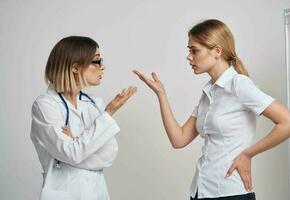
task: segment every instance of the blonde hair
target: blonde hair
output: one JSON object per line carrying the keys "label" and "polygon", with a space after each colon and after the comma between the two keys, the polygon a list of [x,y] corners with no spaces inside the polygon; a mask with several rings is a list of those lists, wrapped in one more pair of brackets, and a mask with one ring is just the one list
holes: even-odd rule
{"label": "blonde hair", "polygon": [[222,58],[232,65],[239,74],[244,74],[242,75],[250,76],[249,75],[245,67],[240,59],[237,55],[235,49],[235,45],[234,38],[231,32],[227,26],[222,22],[218,20],[214,19],[209,19],[197,24],[188,32],[188,36],[209,49],[213,49],[216,45],[220,45],[222,48]]}
{"label": "blonde hair", "polygon": [[72,68],[75,64],[83,69],[89,66],[99,45],[93,40],[91,38],[79,36],[71,36],[62,39],[54,46],[50,54],[46,65],[45,72],[45,79],[46,83],[53,84],[57,92],[70,92],[77,88],[78,83],[82,88],[87,85],[87,83],[83,76],[82,72],[78,74],[77,81],[72,71]]}

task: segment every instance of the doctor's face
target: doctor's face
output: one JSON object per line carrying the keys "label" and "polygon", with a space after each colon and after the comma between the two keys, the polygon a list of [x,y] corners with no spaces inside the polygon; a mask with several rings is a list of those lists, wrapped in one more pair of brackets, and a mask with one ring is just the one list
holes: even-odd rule
{"label": "doctor's face", "polygon": [[187,59],[190,63],[195,74],[200,74],[205,72],[209,72],[214,66],[216,63],[215,55],[214,50],[209,49],[206,47],[195,41],[190,37],[189,38],[188,43],[189,53],[187,57]]}
{"label": "doctor's face", "polygon": [[98,85],[100,84],[103,77],[103,75],[105,68],[104,64],[102,63],[102,59],[100,53],[99,48],[97,48],[95,54],[91,63],[88,67],[84,69],[82,73],[84,78],[88,84],[89,86],[93,86]]}

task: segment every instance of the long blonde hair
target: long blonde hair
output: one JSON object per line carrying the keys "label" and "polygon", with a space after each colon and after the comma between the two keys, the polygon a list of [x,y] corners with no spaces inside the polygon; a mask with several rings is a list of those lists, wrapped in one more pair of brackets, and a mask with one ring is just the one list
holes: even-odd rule
{"label": "long blonde hair", "polygon": [[239,74],[244,74],[242,75],[250,76],[249,75],[244,65],[241,60],[237,55],[235,49],[235,45],[234,38],[231,32],[227,26],[222,22],[216,19],[209,19],[197,24],[188,32],[188,36],[209,49],[213,49],[216,45],[220,45],[222,48],[222,58],[232,65]]}

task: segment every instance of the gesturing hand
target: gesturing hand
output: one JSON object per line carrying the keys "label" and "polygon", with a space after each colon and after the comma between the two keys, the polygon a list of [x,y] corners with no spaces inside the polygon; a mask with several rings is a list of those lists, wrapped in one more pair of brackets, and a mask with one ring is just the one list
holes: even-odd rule
{"label": "gesturing hand", "polygon": [[131,87],[131,86],[127,89],[123,89],[121,93],[117,94],[113,100],[106,106],[105,111],[111,115],[113,115],[128,99],[137,91],[137,87]]}
{"label": "gesturing hand", "polygon": [[155,92],[157,96],[163,94],[165,94],[165,89],[163,85],[159,79],[158,78],[156,74],[156,73],[153,72],[152,75],[153,80],[149,79],[143,74],[136,70],[133,70],[133,74],[134,73],[149,87]]}

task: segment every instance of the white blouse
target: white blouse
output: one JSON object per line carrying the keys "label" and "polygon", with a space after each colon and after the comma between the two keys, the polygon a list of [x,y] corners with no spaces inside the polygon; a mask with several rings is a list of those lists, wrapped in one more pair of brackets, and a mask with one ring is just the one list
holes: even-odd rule
{"label": "white blouse", "polygon": [[213,198],[227,196],[244,194],[248,193],[236,169],[230,177],[225,178],[227,172],[233,161],[237,155],[250,146],[256,129],[256,117],[260,115],[275,99],[267,95],[257,88],[250,78],[244,75],[238,74],[231,65],[219,78],[213,85],[210,80],[203,89],[203,93],[198,104],[193,111],[192,116],[196,118],[196,127],[200,135],[204,140],[204,144],[202,148],[202,155],[198,161],[194,177],[191,186],[190,193],[193,198],[198,188],[198,198]]}

